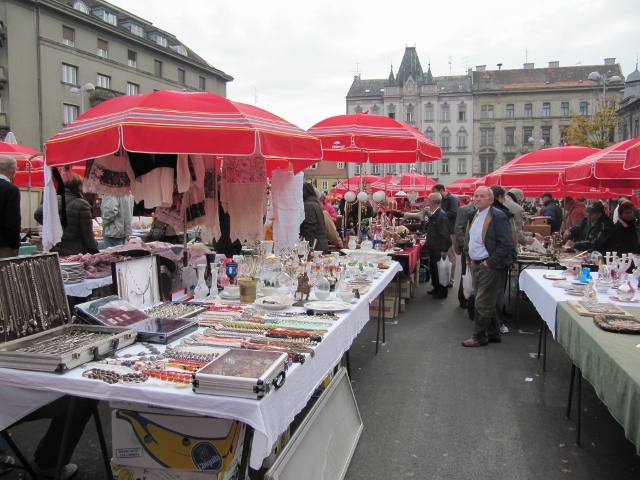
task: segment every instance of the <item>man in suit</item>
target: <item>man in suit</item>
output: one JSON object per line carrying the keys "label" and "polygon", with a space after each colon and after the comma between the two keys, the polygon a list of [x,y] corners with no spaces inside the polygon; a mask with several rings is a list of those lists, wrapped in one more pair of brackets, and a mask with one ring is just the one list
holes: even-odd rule
{"label": "man in suit", "polygon": [[500,334],[500,327],[496,309],[496,301],[501,288],[505,269],[513,263],[512,255],[514,244],[509,220],[503,212],[491,205],[494,201],[492,189],[486,187],[479,187],[474,194],[474,203],[476,210],[469,213],[467,223],[464,245],[464,250],[468,257],[467,263],[471,266],[474,279],[475,295],[475,303],[474,332],[472,337],[462,342],[464,347],[478,347],[501,341]]}
{"label": "man in suit", "polygon": [[3,205],[0,209],[0,258],[18,256],[20,245],[21,218],[20,205],[20,190],[12,183],[17,169],[16,159],[4,155],[0,157],[0,205]]}
{"label": "man in suit", "polygon": [[[445,213],[441,210],[442,196],[438,193],[433,193],[429,195],[429,206],[431,213],[428,224],[427,231],[427,245],[429,250],[431,279],[433,287],[428,293],[433,295],[436,298],[447,298],[449,278],[440,279],[438,273],[438,269],[437,265],[440,260],[447,257],[447,253],[452,244],[451,239],[451,231],[449,225],[449,221]],[[454,263],[451,268],[456,268]]]}

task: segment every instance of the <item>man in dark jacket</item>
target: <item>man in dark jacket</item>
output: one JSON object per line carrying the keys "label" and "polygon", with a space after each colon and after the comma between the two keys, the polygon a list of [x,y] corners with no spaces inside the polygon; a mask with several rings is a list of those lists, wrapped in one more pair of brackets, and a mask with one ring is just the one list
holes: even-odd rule
{"label": "man in dark jacket", "polygon": [[303,200],[304,204],[305,218],[300,227],[300,235],[309,242],[309,246],[318,251],[329,252],[329,248],[328,239],[326,233],[324,216],[323,212],[323,208],[320,204],[315,192],[313,185],[309,183],[303,183]]}
{"label": "man in dark jacket", "polygon": [[548,218],[548,223],[551,228],[551,232],[554,233],[559,231],[561,227],[563,219],[563,215],[561,210],[553,198],[551,193],[547,192],[541,196],[541,200],[543,204],[544,208],[542,215]]}
{"label": "man in dark jacket", "polygon": [[501,341],[498,318],[496,312],[496,300],[500,290],[505,269],[513,263],[513,258],[512,254],[514,246],[511,229],[507,216],[500,210],[492,206],[493,200],[493,193],[489,187],[479,187],[474,194],[474,204],[477,210],[469,213],[464,246],[464,250],[468,255],[468,264],[471,266],[474,278],[475,296],[475,305],[474,332],[472,337],[462,342],[464,347],[477,347]]}
{"label": "man in dark jacket", "polygon": [[[429,250],[431,279],[433,288],[428,294],[433,294],[434,298],[447,298],[447,292],[448,278],[440,279],[437,265],[440,260],[447,257],[447,252],[452,245],[451,238],[451,232],[448,218],[441,208],[442,196],[438,193],[433,193],[429,195],[429,206],[431,213],[428,224],[427,231],[427,245]],[[450,267],[455,268],[455,263]]]}
{"label": "man in dark jacket", "polygon": [[448,250],[448,257],[453,267],[452,268],[448,283],[442,280],[442,283],[450,289],[454,284],[455,275],[456,255],[453,245],[456,240],[454,236],[456,218],[459,207],[459,200],[457,196],[446,190],[445,186],[441,184],[437,184],[432,187],[432,193],[439,193],[442,197],[441,209],[445,213],[449,223],[449,227],[451,234],[452,247]]}
{"label": "man in dark jacket", "polygon": [[17,169],[16,160],[9,156],[0,156],[0,205],[3,205],[0,209],[0,258],[18,256],[20,245],[21,218],[20,201],[20,193],[19,188],[12,183]]}
{"label": "man in dark jacket", "polygon": [[[610,251],[615,251],[618,255],[625,254],[636,254],[640,251],[638,241],[638,235],[636,229],[634,214],[634,205],[629,201],[625,201],[618,206],[618,219],[614,226],[614,233]],[[633,269],[633,267],[629,267],[629,274]]]}
{"label": "man in dark jacket", "polygon": [[580,224],[576,225],[565,231],[563,237],[568,240],[565,245],[580,251],[589,250],[593,250],[602,253],[610,251],[613,240],[613,222],[605,213],[604,205],[599,201],[593,202],[593,204],[586,208],[587,216]]}

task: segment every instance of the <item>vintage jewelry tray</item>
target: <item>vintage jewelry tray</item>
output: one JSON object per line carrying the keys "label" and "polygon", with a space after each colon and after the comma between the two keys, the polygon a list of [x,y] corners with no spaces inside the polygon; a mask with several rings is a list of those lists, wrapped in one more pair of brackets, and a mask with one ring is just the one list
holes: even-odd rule
{"label": "vintage jewelry tray", "polygon": [[111,327],[82,325],[65,325],[9,342],[0,346],[0,367],[61,373],[93,360],[97,361],[112,355],[118,350],[131,345],[135,341],[137,332],[136,328]]}
{"label": "vintage jewelry tray", "polygon": [[6,342],[25,337],[69,323],[71,319],[57,253],[47,253],[32,256],[9,258],[0,260],[0,342]]}
{"label": "vintage jewelry tray", "polygon": [[280,388],[284,383],[288,366],[288,354],[284,353],[256,350],[238,349],[228,351],[194,373],[192,384],[194,393],[219,395],[255,399],[260,399],[270,391],[271,387]]}
{"label": "vintage jewelry tray", "polygon": [[113,285],[114,283],[118,296],[138,309],[147,313],[151,316],[162,317],[183,318],[192,317],[206,310],[200,305],[168,302],[164,302],[159,287],[159,273],[157,255],[148,256],[126,259],[111,264]]}
{"label": "vintage jewelry tray", "polygon": [[97,325],[137,328],[138,334],[138,340],[148,342],[165,344],[171,342],[174,338],[183,336],[198,328],[198,320],[179,318],[151,317],[144,312],[136,308],[116,295],[107,297],[76,305],[74,311],[78,319],[86,323]]}

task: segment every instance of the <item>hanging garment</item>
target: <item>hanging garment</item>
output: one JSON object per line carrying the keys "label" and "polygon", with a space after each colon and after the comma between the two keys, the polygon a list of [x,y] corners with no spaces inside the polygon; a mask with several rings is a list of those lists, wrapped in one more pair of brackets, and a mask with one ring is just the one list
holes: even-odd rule
{"label": "hanging garment", "polygon": [[87,161],[85,178],[83,184],[83,192],[88,193],[95,193],[101,195],[107,195],[119,197],[126,196],[131,194],[131,181],[127,172],[130,168],[129,161],[125,151],[123,152]]}
{"label": "hanging garment", "polygon": [[304,206],[302,192],[304,173],[300,172],[296,176],[290,170],[275,170],[272,174],[272,212],[274,248],[274,253],[292,252],[295,244],[299,237],[300,225],[305,219]]}

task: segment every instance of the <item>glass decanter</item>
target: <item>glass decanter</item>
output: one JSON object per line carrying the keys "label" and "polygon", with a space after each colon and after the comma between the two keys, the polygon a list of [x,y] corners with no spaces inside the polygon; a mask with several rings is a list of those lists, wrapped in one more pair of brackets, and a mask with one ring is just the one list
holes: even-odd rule
{"label": "glass decanter", "polygon": [[636,291],[629,280],[624,280],[626,281],[622,282],[618,288],[618,298],[622,301],[633,301],[635,296],[635,291]]}
{"label": "glass decanter", "polygon": [[590,279],[588,283],[584,290],[583,297],[584,303],[588,306],[594,306],[598,303],[597,292],[595,286],[595,281]]}

